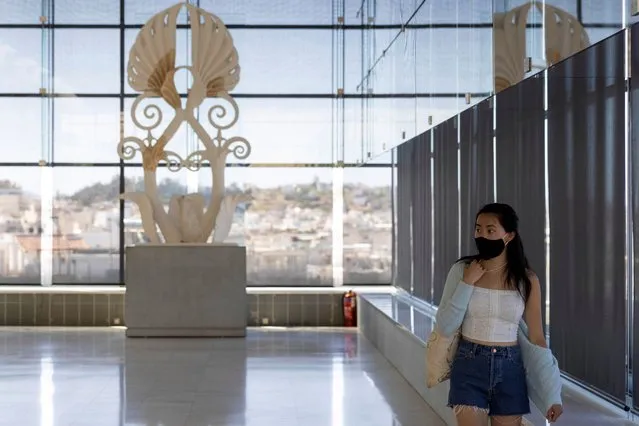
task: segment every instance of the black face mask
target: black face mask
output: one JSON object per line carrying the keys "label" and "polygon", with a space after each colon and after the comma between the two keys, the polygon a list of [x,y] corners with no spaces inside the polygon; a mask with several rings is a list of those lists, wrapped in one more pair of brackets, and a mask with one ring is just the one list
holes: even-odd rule
{"label": "black face mask", "polygon": [[502,240],[504,239],[490,240],[483,237],[475,238],[476,246],[480,257],[484,260],[488,260],[494,258],[498,256],[504,251],[505,247],[505,242]]}

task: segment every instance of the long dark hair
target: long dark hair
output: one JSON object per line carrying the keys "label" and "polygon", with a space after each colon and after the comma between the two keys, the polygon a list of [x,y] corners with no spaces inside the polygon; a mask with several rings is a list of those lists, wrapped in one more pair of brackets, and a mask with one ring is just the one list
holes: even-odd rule
{"label": "long dark hair", "polygon": [[[492,203],[486,205],[480,209],[476,216],[476,220],[482,214],[492,214],[497,218],[504,229],[507,233],[514,233],[514,238],[506,245],[506,252],[507,264],[504,272],[508,288],[514,290],[518,290],[525,302],[527,302],[530,295],[532,286],[530,278],[531,272],[528,261],[525,255],[522,240],[519,234],[518,227],[519,219],[515,211],[510,205],[499,203]],[[457,262],[462,262],[469,263],[475,260],[480,260],[479,254],[463,257]]]}

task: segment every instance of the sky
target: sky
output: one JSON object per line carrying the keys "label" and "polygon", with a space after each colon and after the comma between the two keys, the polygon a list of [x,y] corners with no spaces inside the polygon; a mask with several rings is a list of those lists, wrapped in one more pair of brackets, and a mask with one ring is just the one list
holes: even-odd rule
{"label": "sky", "polygon": [[[246,137],[252,144],[252,154],[244,163],[329,163],[340,160],[353,163],[371,154],[375,162],[390,162],[389,149],[468,107],[461,98],[375,99],[368,102],[368,114],[364,116],[361,99],[344,100],[344,156],[333,141],[337,121],[334,109],[337,103],[331,99],[251,99],[239,98],[240,116],[238,124],[224,135]],[[46,102],[38,98],[0,98],[0,145],[6,162],[36,162],[43,158],[60,162],[118,162],[116,150],[119,139],[119,100],[115,98],[70,98],[55,98],[53,149],[47,134],[46,117],[51,114]],[[490,92],[492,85],[492,32],[491,28],[412,30],[401,35],[374,70],[372,82],[374,93],[467,93]],[[270,93],[327,94],[336,92],[333,68],[334,30],[298,30],[232,29],[232,35],[240,58],[241,80],[233,93],[266,94]],[[120,81],[119,29],[55,29],[55,90],[67,94],[118,94]],[[201,0],[200,6],[217,14],[229,24],[331,24],[331,2],[320,0],[252,0]],[[41,85],[43,66],[43,32],[38,29],[0,29],[0,93],[37,93]],[[398,30],[375,30],[369,51],[362,51],[361,30],[345,31],[344,86],[346,93],[356,93],[362,76],[362,55],[378,59]],[[227,181],[268,186],[311,181],[316,177],[329,182],[333,176],[331,169],[240,169],[227,169]],[[117,24],[119,20],[118,0],[82,3],[75,0],[56,0],[56,23]],[[465,9],[458,9],[453,0],[443,0],[422,8],[414,22],[489,22],[492,13],[485,0],[471,0]],[[109,181],[118,169],[55,168],[54,188],[68,194],[94,181]],[[30,23],[41,14],[39,0],[3,0],[0,5],[0,23]],[[126,23],[142,24],[153,13],[174,4],[174,0],[126,0]],[[377,23],[399,23],[412,13],[415,0],[378,0]],[[584,19],[610,23],[620,21],[620,2],[584,0]],[[389,185],[389,170],[360,168],[345,170],[344,181],[363,182],[373,185]],[[31,192],[39,192],[40,180],[36,171],[5,168],[0,177],[15,180]],[[193,145],[188,129],[182,128],[167,148],[183,154]],[[178,33],[177,64],[189,62],[187,32]],[[539,34],[530,34],[529,50],[534,62],[544,61]],[[346,22],[356,24],[360,0],[346,0]],[[134,128],[129,115],[133,99],[125,100],[125,136],[143,134]],[[553,0],[548,2],[576,13],[576,0]],[[592,42],[611,34],[612,29],[590,29]],[[138,29],[125,30],[125,51],[130,50]],[[515,7],[523,1],[494,0]],[[175,76],[184,88],[185,73]],[[170,116],[171,108],[162,105],[163,114]],[[477,96],[470,103],[482,101]],[[127,86],[126,93],[135,93]]]}

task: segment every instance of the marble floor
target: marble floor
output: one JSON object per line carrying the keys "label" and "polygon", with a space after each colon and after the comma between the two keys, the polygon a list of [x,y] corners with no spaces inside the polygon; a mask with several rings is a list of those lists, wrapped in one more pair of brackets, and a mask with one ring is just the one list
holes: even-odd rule
{"label": "marble floor", "polygon": [[372,345],[354,331],[338,330],[251,330],[247,339],[225,340],[188,339],[125,339],[123,329],[39,328],[14,328],[0,329],[0,426],[23,426],[238,426],[242,425],[271,426],[440,426],[444,423]]}

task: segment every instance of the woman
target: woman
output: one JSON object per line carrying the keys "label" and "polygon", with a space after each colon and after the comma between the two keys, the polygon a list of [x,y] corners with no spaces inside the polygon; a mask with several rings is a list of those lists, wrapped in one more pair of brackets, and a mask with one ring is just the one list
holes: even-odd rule
{"label": "woman", "polygon": [[[478,254],[460,259],[451,269],[436,320],[438,329],[443,335],[451,335],[461,327],[461,336],[457,353],[452,365],[450,379],[449,405],[453,408],[459,426],[486,426],[490,417],[491,426],[517,426],[521,424],[523,415],[530,413],[529,394],[521,349],[518,340],[521,319],[528,325],[528,340],[537,347],[546,348],[541,316],[541,290],[539,280],[529,267],[518,231],[518,216],[509,205],[496,203],[484,206],[476,215],[475,238]],[[559,395],[548,406],[546,417],[550,422],[556,421],[563,412]],[[550,377],[558,381],[558,372]]]}

